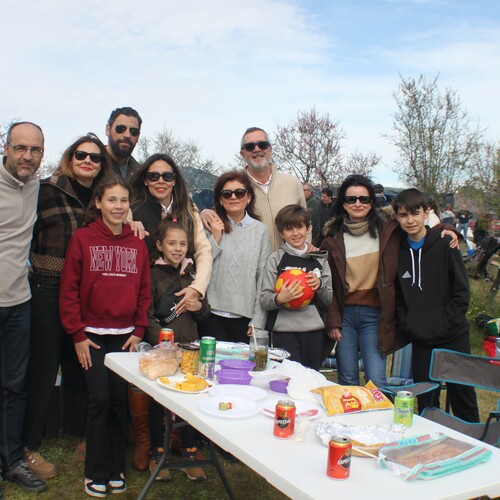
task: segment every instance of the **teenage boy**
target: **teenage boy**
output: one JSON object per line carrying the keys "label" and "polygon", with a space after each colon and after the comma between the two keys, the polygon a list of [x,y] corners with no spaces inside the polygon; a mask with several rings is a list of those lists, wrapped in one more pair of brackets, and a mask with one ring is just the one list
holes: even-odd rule
{"label": "teenage boy", "polygon": [[[321,251],[306,253],[308,247],[306,239],[310,225],[309,213],[306,208],[297,204],[286,206],[279,211],[275,220],[278,231],[284,242],[269,258],[263,281],[263,289],[261,295],[262,308],[268,312],[266,329],[273,332],[273,342],[291,353],[290,360],[299,362],[307,367],[319,370],[321,362],[324,328],[322,316],[332,300],[331,272],[327,260],[327,251]],[[299,280],[285,282],[278,293],[275,292],[275,284],[279,275],[290,269],[301,269],[307,273],[307,284],[316,292],[311,304],[299,309],[287,309],[284,304],[301,297],[303,293]]]}
{"label": "teenage boy", "polygon": [[[396,303],[396,316],[399,328],[412,341],[412,362],[413,378],[415,382],[429,381],[429,372],[432,349],[443,348],[470,354],[469,326],[465,315],[469,304],[469,284],[460,251],[456,248],[450,248],[448,236],[441,238],[441,229],[426,227],[424,223],[427,207],[425,196],[416,189],[407,189],[400,193],[393,201],[392,205],[397,219],[402,229],[408,236],[402,241],[399,253],[398,264]],[[454,384],[447,384],[451,407],[455,416],[469,422],[479,422],[479,417],[476,395],[473,388]],[[439,390],[417,397],[420,412],[427,406],[439,406]]]}

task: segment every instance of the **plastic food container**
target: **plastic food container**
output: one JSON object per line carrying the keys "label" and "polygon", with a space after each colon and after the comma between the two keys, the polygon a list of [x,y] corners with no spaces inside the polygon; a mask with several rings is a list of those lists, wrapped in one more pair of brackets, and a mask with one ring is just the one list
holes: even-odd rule
{"label": "plastic food container", "polygon": [[220,361],[219,360],[219,364],[222,369],[241,370],[247,371],[252,371],[255,366],[254,362],[248,360],[232,359],[225,359]]}
{"label": "plastic food container", "polygon": [[249,385],[252,378],[247,372],[243,370],[239,370],[223,368],[215,372],[219,384],[230,384]]}
{"label": "plastic food container", "polygon": [[269,387],[272,391],[282,393],[287,393],[287,387],[290,379],[288,378],[284,378],[286,379],[279,379],[271,380],[269,383]]}

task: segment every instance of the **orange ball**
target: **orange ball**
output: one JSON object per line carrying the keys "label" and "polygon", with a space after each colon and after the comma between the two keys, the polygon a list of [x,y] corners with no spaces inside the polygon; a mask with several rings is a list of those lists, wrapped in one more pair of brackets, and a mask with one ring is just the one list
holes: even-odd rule
{"label": "orange ball", "polygon": [[290,284],[294,281],[299,281],[303,292],[302,296],[289,302],[283,304],[284,307],[290,309],[299,309],[304,308],[310,304],[314,297],[314,292],[306,281],[307,273],[300,269],[290,269],[283,272],[278,278],[275,285],[275,292],[279,293],[284,283],[288,281]]}

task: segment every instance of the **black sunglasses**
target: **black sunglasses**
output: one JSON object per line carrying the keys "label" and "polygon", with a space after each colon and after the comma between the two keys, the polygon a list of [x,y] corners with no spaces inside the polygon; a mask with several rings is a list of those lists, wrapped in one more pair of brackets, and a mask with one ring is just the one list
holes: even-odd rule
{"label": "black sunglasses", "polygon": [[153,182],[157,182],[160,178],[160,177],[166,182],[171,182],[175,179],[176,175],[174,172],[170,172],[166,171],[168,172],[161,172],[163,173],[155,172],[150,172],[146,173],[146,178],[151,181]]}
{"label": "black sunglasses", "polygon": [[89,155],[91,162],[96,163],[100,163],[104,160],[104,156],[102,154],[96,153],[89,153],[81,150],[77,150],[74,152],[74,156],[76,160],[81,161],[85,160]]}
{"label": "black sunglasses", "polygon": [[344,200],[346,204],[352,205],[356,203],[358,199],[360,203],[364,205],[370,204],[371,200],[372,199],[368,196],[358,196],[360,197],[354,196],[346,196]]}
{"label": "black sunglasses", "polygon": [[245,196],[248,191],[248,190],[240,188],[241,189],[231,190],[222,190],[220,194],[221,197],[227,200],[231,199],[233,195],[234,194],[237,199],[241,199]]}
{"label": "black sunglasses", "polygon": [[119,134],[120,134],[124,133],[128,128],[130,132],[130,133],[133,137],[137,137],[138,136],[140,132],[139,128],[133,127],[128,127],[124,125],[118,125],[115,127],[115,131]]}
{"label": "black sunglasses", "polygon": [[245,151],[250,152],[254,151],[255,147],[258,146],[260,150],[265,150],[269,148],[271,144],[267,141],[260,141],[258,142],[254,142],[244,143],[242,147]]}

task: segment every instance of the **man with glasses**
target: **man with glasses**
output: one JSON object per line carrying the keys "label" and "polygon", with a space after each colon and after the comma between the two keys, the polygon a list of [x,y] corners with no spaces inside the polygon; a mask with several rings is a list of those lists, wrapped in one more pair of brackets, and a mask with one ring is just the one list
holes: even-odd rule
{"label": "man with glasses", "polygon": [[40,166],[44,151],[44,136],[40,127],[30,122],[17,122],[9,128],[4,149],[4,156],[0,161],[0,361],[0,472],[2,476],[29,491],[37,492],[46,490],[46,485],[31,472],[23,458],[23,426],[26,404],[25,381],[29,354],[31,323],[30,301],[31,295],[28,279],[28,258],[33,228],[36,218],[37,199],[39,190],[39,183],[36,172]]}
{"label": "man with glasses", "polygon": [[[290,204],[299,204],[305,208],[307,208],[302,186],[299,180],[294,176],[278,172],[276,166],[271,163],[272,146],[269,141],[267,133],[262,129],[257,127],[251,127],[246,130],[241,141],[240,153],[246,165],[246,169],[255,191],[255,207],[269,231],[272,251],[277,251],[283,241],[275,225],[275,218],[280,209]],[[218,218],[217,214],[210,210],[204,210],[201,215],[205,226],[209,228],[212,222]],[[308,241],[312,238],[309,232]]]}
{"label": "man with glasses", "polygon": [[139,163],[131,156],[134,149],[137,144],[139,139],[142,120],[137,111],[130,107],[122,107],[114,110],[110,116],[106,128],[106,135],[108,138],[107,150],[111,157],[112,161],[111,165],[115,173],[128,180],[140,167]]}

